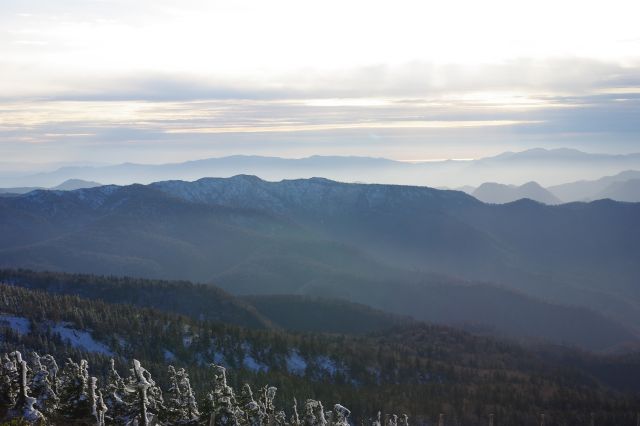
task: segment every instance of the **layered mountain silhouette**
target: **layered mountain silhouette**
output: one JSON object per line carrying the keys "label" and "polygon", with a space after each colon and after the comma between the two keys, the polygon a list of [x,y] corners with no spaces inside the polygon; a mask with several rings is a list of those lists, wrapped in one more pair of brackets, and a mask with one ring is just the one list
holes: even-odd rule
{"label": "layered mountain silhouette", "polygon": [[476,198],[487,203],[501,204],[516,201],[525,198],[540,202],[546,204],[560,204],[561,200],[559,199],[550,192],[535,182],[529,182],[520,186],[492,183],[485,183],[473,190],[472,195]]}
{"label": "layered mountain silhouette", "polygon": [[86,181],[79,179],[69,179],[56,186],[50,188],[36,187],[24,187],[4,188],[0,188],[0,194],[22,194],[30,192],[36,190],[45,189],[65,191],[88,188],[96,187],[102,185],[96,182]]}
{"label": "layered mountain silhouette", "polygon": [[578,201],[587,201],[610,198],[619,201],[623,201],[640,202],[640,171],[628,170],[612,176],[608,176],[595,180],[589,181],[585,180],[558,185],[546,188],[557,197],[565,202]]}
{"label": "layered mountain silhouette", "polygon": [[607,201],[549,206],[527,200],[501,205],[485,204],[461,192],[409,186],[346,184],[318,178],[270,183],[249,175],[239,177],[159,182],[151,185],[107,186],[71,191],[39,191],[0,200],[0,265],[4,266],[211,282],[235,294],[292,294],[341,298],[424,320],[477,327],[504,335],[534,337],[601,349],[635,339],[640,314],[638,289],[640,245],[640,204]]}
{"label": "layered mountain silhouette", "polygon": [[634,202],[640,202],[640,179],[630,179],[630,180],[611,183],[609,186],[595,196],[596,199],[611,199],[619,201]]}
{"label": "layered mountain silhouette", "polygon": [[628,202],[640,202],[640,171],[628,170],[612,176],[607,176],[594,180],[584,180],[557,185],[544,188],[535,182],[530,182],[521,186],[496,183],[490,182],[481,184],[479,187],[465,186],[456,189],[467,193],[484,202],[491,203],[507,203],[526,198],[546,204],[558,204],[568,202],[587,202],[596,200],[609,199]]}
{"label": "layered mountain silhouette", "polygon": [[240,174],[252,174],[268,180],[304,178],[319,176],[346,182],[355,182],[457,187],[468,185],[478,186],[482,183],[495,181],[517,185],[534,180],[544,186],[554,185],[585,179],[594,179],[632,169],[640,170],[640,154],[615,155],[587,153],[566,148],[546,150],[538,148],[519,152],[507,152],[496,156],[467,161],[449,160],[412,163],[381,158],[338,156],[315,156],[296,159],[242,155],[166,164],[142,164],[128,163],[105,166],[64,167],[53,171],[2,177],[0,184],[4,186],[50,187],[70,178],[114,184],[148,183],[170,179],[194,180],[205,177],[228,177]]}

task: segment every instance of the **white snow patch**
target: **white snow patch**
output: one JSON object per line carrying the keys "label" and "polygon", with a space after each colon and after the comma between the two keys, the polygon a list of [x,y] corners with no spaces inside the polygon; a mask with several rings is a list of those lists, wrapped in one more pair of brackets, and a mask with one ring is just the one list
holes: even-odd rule
{"label": "white snow patch", "polygon": [[0,314],[0,324],[12,328],[17,334],[24,335],[29,333],[30,325],[30,320],[24,317],[20,317],[4,314]]}
{"label": "white snow patch", "polygon": [[319,368],[325,371],[331,375],[335,375],[338,371],[339,367],[336,362],[327,356],[318,356],[315,360]]}
{"label": "white snow patch", "polygon": [[119,345],[121,349],[125,349],[127,344],[127,341],[123,338],[118,336],[117,339]]}
{"label": "white snow patch", "polygon": [[270,368],[266,365],[257,361],[254,357],[249,354],[245,354],[245,356],[243,360],[243,364],[245,368],[254,372],[258,372],[262,371],[267,372]]}
{"label": "white snow patch", "polygon": [[213,362],[218,365],[224,365],[226,360],[224,354],[220,351],[217,350],[213,352]]}
{"label": "white snow patch", "polygon": [[189,335],[185,335],[184,337],[183,335],[183,346],[186,348],[190,347],[193,342],[193,336]]}
{"label": "white snow patch", "polygon": [[307,367],[307,363],[297,350],[293,350],[287,355],[286,359],[286,367],[288,371],[293,374],[300,375],[304,375],[305,371]]}
{"label": "white snow patch", "polygon": [[52,332],[60,335],[63,341],[67,342],[72,346],[91,352],[101,353],[109,356],[113,356],[113,352],[105,344],[95,341],[89,332],[71,328],[68,323],[57,323],[52,328]]}

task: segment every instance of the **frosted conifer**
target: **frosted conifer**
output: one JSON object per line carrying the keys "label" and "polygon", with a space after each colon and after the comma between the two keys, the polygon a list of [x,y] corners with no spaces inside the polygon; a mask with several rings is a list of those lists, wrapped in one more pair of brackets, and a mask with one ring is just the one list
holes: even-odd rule
{"label": "frosted conifer", "polygon": [[103,396],[103,401],[107,408],[106,418],[116,422],[124,423],[127,418],[129,410],[126,400],[128,393],[134,392],[132,390],[128,390],[126,386],[125,381],[118,373],[115,368],[115,363],[113,359],[111,359],[109,372],[107,378],[107,382]]}
{"label": "frosted conifer", "polygon": [[250,385],[245,383],[238,396],[237,399],[238,404],[243,413],[243,422],[251,426],[258,426],[262,425],[266,418],[266,415],[259,404],[254,400],[253,393],[250,387]]}
{"label": "frosted conifer", "polygon": [[199,418],[199,413],[195,397],[193,393],[187,373],[184,369],[177,370],[172,366],[168,366],[169,378],[169,387],[165,395],[165,419],[173,424],[186,424],[193,423]]}
{"label": "frosted conifer", "polygon": [[213,409],[211,416],[210,423],[219,426],[236,425],[240,423],[237,414],[237,405],[233,389],[227,385],[226,378],[226,369],[220,365],[211,364],[214,374],[214,390],[209,394]]}
{"label": "frosted conifer", "polygon": [[53,388],[53,384],[50,378],[50,374],[48,368],[41,362],[41,358],[38,354],[34,352],[32,357],[33,371],[33,377],[29,386],[31,391],[32,396],[36,399],[35,407],[46,416],[52,415],[58,407],[59,399]]}
{"label": "frosted conifer", "polygon": [[297,401],[295,397],[294,396],[293,403],[293,413],[291,417],[290,422],[292,426],[298,426],[300,425],[300,421],[299,416],[297,409]]}
{"label": "frosted conifer", "polygon": [[348,420],[347,420],[350,414],[350,410],[340,404],[335,404],[332,415],[332,424],[339,426],[349,426]]}
{"label": "frosted conifer", "polygon": [[19,390],[19,378],[18,369],[15,360],[10,358],[6,353],[2,358],[0,383],[0,406],[8,408],[12,407],[15,405]]}
{"label": "frosted conifer", "polygon": [[60,407],[62,412],[65,417],[71,419],[93,419],[93,410],[90,399],[89,390],[90,382],[89,384],[88,364],[86,360],[81,360],[80,364],[75,363],[70,359],[68,359],[62,371],[60,379],[59,389]]}
{"label": "frosted conifer", "polygon": [[153,424],[154,413],[150,412],[151,401],[149,397],[149,391],[155,383],[150,380],[150,376],[146,370],[141,365],[139,361],[134,359],[133,363],[132,376],[130,379],[130,387],[135,391],[131,393],[132,399],[130,407],[131,409],[131,420],[140,426],[148,426]]}

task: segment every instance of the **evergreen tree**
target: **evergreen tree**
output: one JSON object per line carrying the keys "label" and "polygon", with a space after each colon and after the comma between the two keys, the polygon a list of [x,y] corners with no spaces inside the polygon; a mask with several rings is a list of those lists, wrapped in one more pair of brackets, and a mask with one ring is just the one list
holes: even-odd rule
{"label": "evergreen tree", "polygon": [[171,364],[168,368],[169,378],[169,387],[165,393],[165,415],[163,419],[173,424],[178,424],[182,425],[195,423],[199,417],[199,413],[195,397],[193,393],[187,373],[184,369],[176,370]]}
{"label": "evergreen tree", "polygon": [[1,376],[0,377],[0,407],[2,407],[4,411],[8,410],[15,405],[19,390],[19,372],[15,361],[6,354],[4,354],[2,358],[2,363],[0,367]]}
{"label": "evergreen tree", "polygon": [[335,404],[332,414],[332,424],[338,426],[349,426],[348,418],[350,414],[350,410],[340,404]]}
{"label": "evergreen tree", "polygon": [[107,378],[107,384],[104,393],[103,403],[106,407],[106,418],[109,420],[114,422],[125,423],[128,418],[129,410],[126,402],[127,396],[132,390],[127,389],[124,379],[119,375],[115,368],[115,364],[113,359],[111,359],[109,372]]}
{"label": "evergreen tree", "polygon": [[223,426],[228,426],[239,425],[242,414],[239,410],[233,390],[227,383],[226,376],[226,368],[215,364],[211,364],[214,376],[214,387],[209,396],[212,406],[210,425]]}
{"label": "evergreen tree", "polygon": [[165,409],[161,391],[152,378],[150,373],[146,369],[142,367],[139,361],[134,359],[133,364],[132,375],[127,386],[133,391],[128,393],[128,406],[130,411],[129,420],[134,422],[140,426],[147,426],[154,425],[159,417],[163,417],[165,413]]}
{"label": "evergreen tree", "polygon": [[88,370],[88,362],[83,359],[79,364],[70,359],[68,359],[64,366],[61,374],[59,388],[60,408],[62,413],[65,418],[70,419],[92,421],[94,418],[93,412],[94,412],[90,395],[90,380]]}
{"label": "evergreen tree", "polygon": [[44,421],[44,415],[35,408],[36,401],[37,400],[29,395],[29,389],[27,377],[28,373],[28,367],[26,361],[23,360],[20,352],[16,351],[9,355],[16,361],[14,361],[17,368],[18,388],[18,392],[15,401],[15,405],[10,411],[10,416],[16,418],[21,418],[28,422],[34,423],[40,421]]}
{"label": "evergreen tree", "polygon": [[239,408],[243,411],[243,416],[242,423],[252,426],[257,426],[262,425],[266,418],[266,413],[262,410],[260,405],[254,400],[253,393],[249,384],[245,383],[237,398]]}
{"label": "evergreen tree", "polygon": [[58,408],[59,398],[54,390],[49,371],[42,362],[40,357],[35,351],[32,355],[33,375],[30,385],[31,393],[36,400],[36,408],[46,416],[48,417],[53,415]]}
{"label": "evergreen tree", "polygon": [[58,374],[60,370],[58,365],[55,359],[52,355],[49,354],[39,357],[39,361],[42,367],[47,370],[48,374],[48,378],[52,389],[57,395],[58,391],[59,379]]}
{"label": "evergreen tree", "polygon": [[300,424],[300,420],[297,408],[297,400],[294,396],[293,400],[292,415],[290,421],[291,425],[294,426],[299,426]]}
{"label": "evergreen tree", "polygon": [[100,390],[97,392],[96,415],[97,426],[104,426],[106,423],[106,412],[109,410],[104,402],[102,393]]}

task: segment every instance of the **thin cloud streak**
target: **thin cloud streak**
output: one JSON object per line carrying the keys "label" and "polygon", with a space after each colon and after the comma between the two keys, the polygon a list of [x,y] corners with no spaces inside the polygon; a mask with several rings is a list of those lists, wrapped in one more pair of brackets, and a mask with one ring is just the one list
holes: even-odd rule
{"label": "thin cloud streak", "polygon": [[237,127],[197,128],[183,128],[166,130],[165,133],[176,134],[189,134],[193,133],[206,134],[229,133],[250,133],[283,132],[322,131],[328,130],[347,129],[404,129],[415,128],[419,129],[454,128],[479,127],[502,126],[510,126],[522,124],[531,124],[540,123],[540,121],[489,120],[484,121],[401,121],[381,123],[370,122],[364,123],[324,124],[292,125],[264,126]]}
{"label": "thin cloud streak", "polygon": [[637,4],[613,0],[605,7],[585,2],[541,0],[531,8],[500,0],[442,2],[434,4],[410,0],[395,3],[358,0],[303,4],[294,0],[257,1],[153,0],[128,1],[122,0],[79,1],[6,0],[0,19],[0,158],[15,161],[32,161],[105,158],[113,162],[248,153],[293,156],[317,153],[389,156],[399,158],[477,157],[505,149],[563,146],[633,151],[639,142],[640,42],[636,18]]}
{"label": "thin cloud streak", "polygon": [[175,73],[165,72],[92,73],[76,75],[71,69],[57,76],[54,71],[45,73],[37,66],[20,66],[0,60],[0,101],[10,102],[24,99],[70,101],[149,101],[158,102],[208,100],[297,100],[343,98],[427,98],[488,92],[510,92],[525,95],[584,95],[590,93],[640,88],[640,56],[631,63],[624,65],[616,62],[574,57],[561,57],[540,59],[524,58],[472,66],[461,64],[441,64],[417,61],[394,65],[382,64],[333,70],[299,69],[276,73],[266,73],[260,76],[241,76],[235,77],[212,74],[200,74],[196,71]]}

